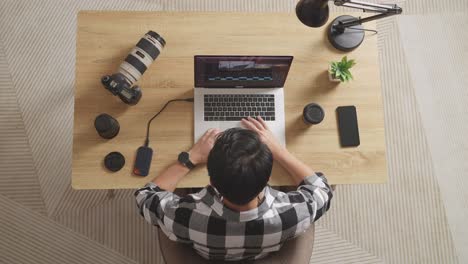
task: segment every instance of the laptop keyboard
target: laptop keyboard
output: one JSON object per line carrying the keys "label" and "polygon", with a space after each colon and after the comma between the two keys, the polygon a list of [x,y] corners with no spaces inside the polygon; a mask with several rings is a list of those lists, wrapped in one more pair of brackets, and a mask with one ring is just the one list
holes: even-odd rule
{"label": "laptop keyboard", "polygon": [[207,95],[204,95],[204,121],[238,121],[249,116],[254,117],[261,116],[266,121],[275,121],[275,102],[273,94],[211,94]]}

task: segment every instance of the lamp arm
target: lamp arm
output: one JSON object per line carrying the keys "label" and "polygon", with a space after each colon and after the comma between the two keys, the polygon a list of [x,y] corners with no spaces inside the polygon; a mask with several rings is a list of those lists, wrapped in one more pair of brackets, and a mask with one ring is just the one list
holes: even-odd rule
{"label": "lamp arm", "polygon": [[398,6],[396,4],[392,5],[388,5],[380,4],[369,3],[357,0],[334,0],[334,4],[338,6],[343,6],[357,9],[361,9],[365,12],[367,11],[379,13],[379,14],[373,16],[362,18],[341,22],[336,26],[341,29],[347,28],[353,26],[359,25],[363,23],[394,15],[401,14],[403,10]]}
{"label": "lamp arm", "polygon": [[386,10],[390,10],[389,11],[398,9],[397,5],[395,4],[392,5],[388,4],[379,4],[366,2],[358,0],[334,0],[334,4],[338,6],[347,6],[353,8],[362,9],[368,11],[385,12]]}

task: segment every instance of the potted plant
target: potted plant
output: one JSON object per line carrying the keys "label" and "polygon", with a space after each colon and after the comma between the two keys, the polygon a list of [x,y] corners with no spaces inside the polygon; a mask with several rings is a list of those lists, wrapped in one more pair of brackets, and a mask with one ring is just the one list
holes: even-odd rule
{"label": "potted plant", "polygon": [[354,59],[349,60],[348,61],[347,56],[344,56],[341,61],[336,62],[332,62],[330,63],[328,73],[329,71],[329,77],[330,81],[335,82],[347,82],[353,78],[352,73],[351,75],[350,69],[356,64]]}

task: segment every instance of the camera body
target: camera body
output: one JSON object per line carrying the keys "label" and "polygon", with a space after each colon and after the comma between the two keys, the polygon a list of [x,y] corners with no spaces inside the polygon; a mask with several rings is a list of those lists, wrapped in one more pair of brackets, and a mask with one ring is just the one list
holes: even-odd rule
{"label": "camera body", "polygon": [[159,55],[166,43],[164,39],[157,33],[153,31],[148,31],[139,41],[127,56],[125,60],[121,64],[117,73],[110,75],[106,75],[101,78],[101,82],[107,90],[108,90],[114,95],[118,96],[125,104],[134,105],[138,103],[142,96],[142,93],[140,87],[134,84],[141,78],[143,74]]}
{"label": "camera body", "polygon": [[109,90],[112,94],[118,96],[125,103],[130,105],[134,105],[138,103],[142,96],[141,88],[136,85],[132,87],[126,80],[122,73],[117,73],[112,75],[106,75],[101,78],[101,82],[107,90]]}

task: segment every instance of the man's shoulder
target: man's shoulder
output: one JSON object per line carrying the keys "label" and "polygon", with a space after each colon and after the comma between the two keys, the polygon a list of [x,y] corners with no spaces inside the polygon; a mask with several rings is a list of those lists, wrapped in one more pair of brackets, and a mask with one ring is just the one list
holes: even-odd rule
{"label": "man's shoulder", "polygon": [[206,210],[207,211],[211,210],[210,208],[213,204],[214,200],[213,196],[210,191],[208,186],[207,186],[194,193],[189,193],[180,197],[180,198],[177,202],[178,207],[181,208],[186,208],[192,210],[201,210],[206,211],[202,214],[207,214]]}

